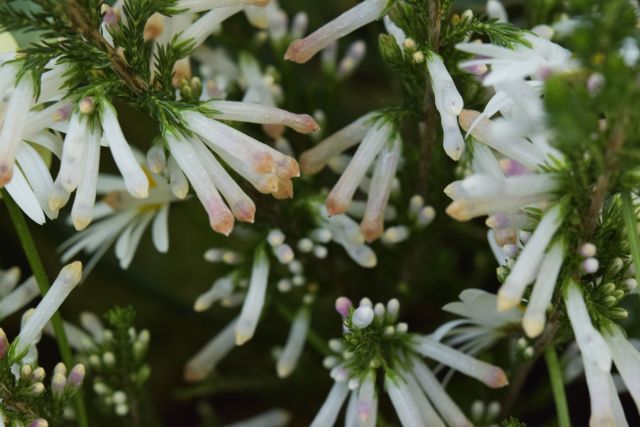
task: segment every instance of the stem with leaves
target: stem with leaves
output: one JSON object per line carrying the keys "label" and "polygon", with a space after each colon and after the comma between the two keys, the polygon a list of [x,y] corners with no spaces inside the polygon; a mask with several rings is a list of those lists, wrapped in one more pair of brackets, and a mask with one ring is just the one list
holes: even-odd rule
{"label": "stem with leaves", "polygon": [[[49,280],[40,256],[21,210],[5,189],[0,189],[1,194],[13,223],[29,264],[38,286],[41,295],[44,296],[50,288]],[[51,320],[60,354],[64,362],[68,367],[72,367],[74,362],[72,353],[68,341],[61,317],[59,313],[55,313]],[[77,419],[79,427],[88,427],[88,422],[83,394],[81,390],[75,398]]]}

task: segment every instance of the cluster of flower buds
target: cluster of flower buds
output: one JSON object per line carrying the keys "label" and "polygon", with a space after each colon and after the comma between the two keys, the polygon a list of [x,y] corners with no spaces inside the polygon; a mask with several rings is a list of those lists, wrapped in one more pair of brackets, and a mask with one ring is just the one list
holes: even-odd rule
{"label": "cluster of flower buds", "polygon": [[[242,345],[253,337],[263,310],[267,295],[269,279],[277,278],[277,291],[287,293],[297,288],[304,289],[301,307],[293,317],[291,329],[286,344],[277,356],[277,369],[279,376],[285,377],[291,374],[295,368],[305,343],[310,321],[309,305],[313,302],[317,286],[312,283],[307,283],[302,262],[296,258],[294,249],[286,241],[286,237],[280,229],[272,229],[265,238],[265,244],[260,244],[254,253],[250,274],[247,278],[244,257],[236,252],[220,248],[209,249],[205,254],[205,259],[211,262],[221,262],[234,267],[231,272],[216,280],[208,290],[195,299],[194,310],[200,312],[207,310],[217,302],[226,307],[242,305],[241,313],[193,357],[189,360],[185,368],[185,378],[189,381],[199,381],[205,378],[216,366],[235,346]],[[267,248],[278,263],[274,264],[271,260]]]}
{"label": "cluster of flower buds", "polygon": [[336,300],[336,309],[343,319],[343,336],[341,340],[331,340],[328,345],[335,354],[324,359],[324,366],[331,370],[331,376],[335,382],[327,398],[312,423],[311,427],[330,426],[334,425],[344,402],[350,394],[345,417],[345,425],[376,426],[379,396],[375,382],[380,370],[384,376],[385,390],[403,426],[439,426],[450,425],[471,426],[470,421],[451,399],[435,376],[423,362],[420,356],[426,356],[483,382],[491,387],[501,387],[507,384],[506,377],[501,369],[483,362],[439,342],[432,336],[422,336],[409,333],[407,323],[397,322],[400,303],[394,298],[385,305],[381,303],[374,304],[367,298],[362,299],[358,307],[354,307],[349,299],[341,297]]}
{"label": "cluster of flower buds", "polygon": [[[99,400],[99,405],[105,412],[114,414],[118,416],[125,416],[129,413],[128,396],[123,390],[130,386],[121,382],[122,378],[116,374],[125,362],[129,373],[127,379],[132,387],[139,387],[146,382],[150,374],[150,369],[145,360],[149,345],[150,337],[149,331],[145,329],[138,331],[132,326],[121,335],[106,327],[96,314],[89,312],[81,312],[79,319],[80,327],[68,322],[64,322],[64,328],[70,345],[79,355],[89,370],[93,390]],[[118,355],[122,355],[121,349],[126,347],[126,353],[122,356],[124,360],[118,360]],[[45,331],[54,336],[54,330],[49,327]]]}

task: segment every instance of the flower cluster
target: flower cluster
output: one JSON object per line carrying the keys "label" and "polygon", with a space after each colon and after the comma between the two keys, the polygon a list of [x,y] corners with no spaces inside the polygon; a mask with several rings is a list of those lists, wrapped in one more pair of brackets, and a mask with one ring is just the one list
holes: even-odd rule
{"label": "flower cluster", "polygon": [[[44,368],[38,365],[38,352],[36,346],[40,340],[42,333],[50,319],[80,280],[82,268],[78,261],[63,267],[50,289],[36,308],[25,312],[22,319],[22,325],[19,335],[10,342],[4,331],[0,329],[0,396],[3,403],[0,413],[0,421],[4,426],[4,421],[28,423],[35,426],[47,426],[49,421],[60,421],[71,399],[83,385],[85,374],[85,366],[81,364],[74,365],[68,372],[64,363],[58,363],[52,371],[50,382],[46,381],[47,376]],[[14,278],[2,277],[4,284],[18,280],[14,271]]]}
{"label": "flower cluster", "polygon": [[357,309],[345,296],[336,299],[336,309],[343,319],[343,338],[329,341],[329,346],[335,354],[326,358],[323,364],[329,369],[335,382],[327,398],[313,421],[312,426],[334,426],[343,402],[350,396],[346,412],[345,425],[376,426],[379,396],[377,390],[377,377],[383,375],[385,389],[403,426],[442,425],[471,425],[469,420],[449,396],[434,374],[420,358],[426,357],[448,366],[482,382],[493,388],[503,387],[508,383],[505,373],[499,368],[479,360],[439,342],[432,335],[421,335],[408,332],[408,324],[397,321],[400,307],[398,299],[392,299],[385,305],[381,303],[373,304],[368,298],[362,299]]}
{"label": "flower cluster", "polygon": [[[219,248],[212,248],[205,253],[205,260],[216,263],[222,263],[235,267],[228,274],[214,281],[210,289],[198,297],[193,305],[196,312],[205,311],[218,301],[222,306],[232,307],[242,304],[241,313],[225,327],[219,334],[214,337],[195,355],[186,364],[184,375],[185,379],[192,382],[203,380],[212,372],[220,361],[236,346],[244,345],[254,336],[267,299],[269,282],[277,282],[276,287],[281,294],[292,292],[297,289],[304,289],[300,307],[291,320],[291,327],[285,346],[278,356],[277,365],[277,372],[280,377],[286,377],[292,373],[303,350],[310,324],[310,313],[309,306],[313,301],[317,285],[308,282],[304,275],[304,267],[301,261],[297,259],[293,248],[285,242],[285,236],[278,228],[270,231],[258,245],[250,262],[250,272],[246,271],[246,263],[242,255],[236,252]],[[273,258],[278,262],[273,265]]]}

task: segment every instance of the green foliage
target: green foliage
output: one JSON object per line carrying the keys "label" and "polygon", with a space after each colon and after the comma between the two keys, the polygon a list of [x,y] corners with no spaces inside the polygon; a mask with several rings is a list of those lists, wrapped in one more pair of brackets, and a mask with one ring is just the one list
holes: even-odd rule
{"label": "green foliage", "polygon": [[78,390],[74,387],[66,387],[61,391],[52,392],[51,382],[47,380],[45,371],[35,363],[26,360],[24,355],[19,358],[8,356],[0,358],[0,400],[2,404],[0,418],[3,414],[10,423],[6,424],[11,427],[30,423],[38,419],[46,419],[51,427],[64,425],[63,413]]}
{"label": "green foliage", "polygon": [[107,326],[100,339],[94,342],[78,356],[88,365],[87,383],[92,384],[90,402],[103,417],[119,425],[155,425],[157,421],[148,405],[145,385],[150,375],[150,369],[145,359],[149,342],[149,333],[145,330],[139,332],[134,328],[135,312],[132,307],[114,307],[105,314]]}
{"label": "green foliage", "polygon": [[510,417],[506,420],[502,421],[501,426],[502,427],[526,427],[527,425],[523,422],[514,417]]}

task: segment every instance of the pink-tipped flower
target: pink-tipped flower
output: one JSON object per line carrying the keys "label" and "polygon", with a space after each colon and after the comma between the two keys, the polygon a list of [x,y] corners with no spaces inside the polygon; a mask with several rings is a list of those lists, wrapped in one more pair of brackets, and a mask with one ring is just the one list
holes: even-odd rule
{"label": "pink-tipped flower", "polygon": [[313,57],[316,53],[330,45],[331,43],[363,26],[368,24],[380,18],[382,13],[387,5],[387,0],[365,0],[328,23],[305,38],[294,41],[289,47],[285,55],[285,59],[300,63],[304,63]]}

